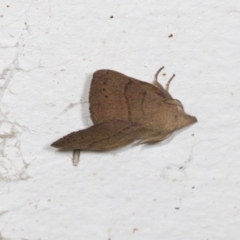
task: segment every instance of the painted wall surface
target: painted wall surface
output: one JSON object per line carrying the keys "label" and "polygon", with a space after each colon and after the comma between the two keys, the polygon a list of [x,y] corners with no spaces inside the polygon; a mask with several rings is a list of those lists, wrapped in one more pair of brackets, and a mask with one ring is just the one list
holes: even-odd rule
{"label": "painted wall surface", "polygon": [[[74,0],[70,1],[64,0],[2,0],[0,8],[0,239],[7,240],[124,240],[160,240],[238,240],[240,233],[240,100],[240,2],[236,0],[225,1],[201,0],[192,1],[188,0],[179,1],[153,0],[138,1],[120,0]],[[186,112],[198,118],[198,123],[175,133],[171,138],[154,145],[131,145],[111,152],[81,152],[79,167],[74,167],[71,162],[72,151],[59,151],[49,146],[53,141],[70,132],[91,126],[88,97],[92,74],[99,69],[113,69],[149,83],[153,81],[155,72],[164,64],[165,68],[160,80],[164,85],[174,72],[175,77],[170,86],[170,93],[184,104]]]}

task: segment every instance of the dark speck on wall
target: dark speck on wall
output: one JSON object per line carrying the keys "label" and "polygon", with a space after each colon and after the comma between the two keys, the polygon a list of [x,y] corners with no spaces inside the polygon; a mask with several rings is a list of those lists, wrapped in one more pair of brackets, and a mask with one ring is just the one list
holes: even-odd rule
{"label": "dark speck on wall", "polygon": [[174,37],[173,36],[173,34],[171,34],[167,37],[170,38]]}
{"label": "dark speck on wall", "polygon": [[110,16],[110,18],[114,18],[114,16]]}

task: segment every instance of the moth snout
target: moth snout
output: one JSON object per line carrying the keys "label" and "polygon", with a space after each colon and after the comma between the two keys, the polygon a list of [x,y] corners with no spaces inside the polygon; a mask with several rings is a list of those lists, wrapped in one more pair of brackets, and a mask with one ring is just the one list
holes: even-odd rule
{"label": "moth snout", "polygon": [[186,114],[184,118],[185,120],[186,125],[192,124],[198,121],[196,117],[194,116],[188,115]]}

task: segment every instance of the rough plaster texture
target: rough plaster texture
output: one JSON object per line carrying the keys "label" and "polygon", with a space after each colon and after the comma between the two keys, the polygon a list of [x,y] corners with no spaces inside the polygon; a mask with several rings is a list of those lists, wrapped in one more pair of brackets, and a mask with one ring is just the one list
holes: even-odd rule
{"label": "rough plaster texture", "polygon": [[[2,0],[0,11],[0,239],[9,240],[90,240],[94,239],[103,240],[160,240],[238,240],[240,233],[240,160],[239,154],[240,120],[240,4],[238,0],[223,1],[203,0],[189,1],[144,0],[137,1],[121,0],[74,0],[70,1],[62,0]],[[131,146],[118,150],[104,153],[82,152],[79,167],[73,167],[71,163],[72,152],[60,152],[48,146],[51,142],[68,133],[91,125],[88,108],[88,93],[92,74],[96,69],[109,68],[152,83],[154,72],[164,64],[166,76],[159,78],[164,83],[174,72],[176,76],[170,87],[171,94],[182,101],[187,112],[198,117],[199,122],[181,131],[162,143],[148,146]]]}

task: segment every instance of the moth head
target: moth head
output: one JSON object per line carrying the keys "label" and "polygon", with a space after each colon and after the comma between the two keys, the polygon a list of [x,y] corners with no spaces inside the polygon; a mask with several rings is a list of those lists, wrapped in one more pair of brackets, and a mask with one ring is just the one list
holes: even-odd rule
{"label": "moth head", "polygon": [[184,109],[182,104],[179,100],[175,99],[169,99],[165,101],[169,106],[171,109],[170,113],[171,117],[171,121],[172,123],[175,127],[175,129],[179,129],[185,127],[194,123],[197,122],[197,118],[193,116],[189,115],[184,112]]}

